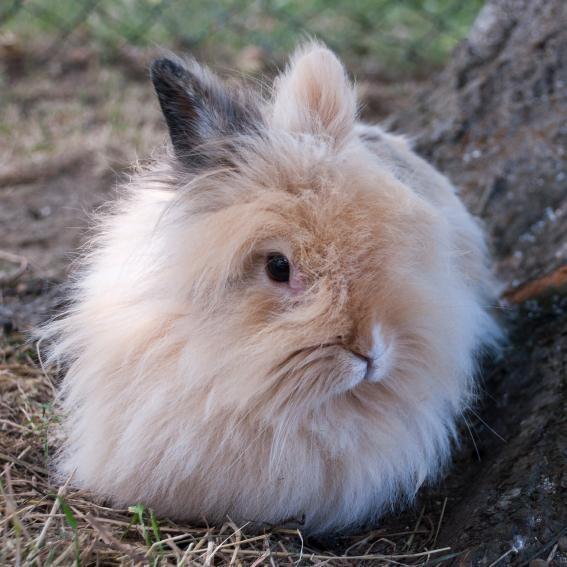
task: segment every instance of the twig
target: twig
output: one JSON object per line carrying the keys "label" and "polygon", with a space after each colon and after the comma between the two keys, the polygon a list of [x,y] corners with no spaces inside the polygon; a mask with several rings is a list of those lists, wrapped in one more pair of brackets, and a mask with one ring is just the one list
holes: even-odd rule
{"label": "twig", "polygon": [[553,547],[552,551],[550,553],[547,558],[547,564],[551,564],[550,563],[554,557],[558,547],[558,543],[556,543]]}
{"label": "twig", "polygon": [[262,563],[270,554],[270,552],[271,551],[267,550],[259,557],[252,563],[250,567],[256,567]]}
{"label": "twig", "polygon": [[178,566],[179,567],[183,567],[190,555],[195,553],[200,550],[203,545],[207,540],[209,535],[209,531],[207,531],[203,537],[193,546],[193,544],[190,545],[183,556]]}
{"label": "twig", "polygon": [[82,515],[81,515],[95,530],[106,544],[123,553],[136,561],[145,562],[146,560],[144,554],[139,552],[131,546],[121,542],[108,531],[90,514]]}
{"label": "twig", "polygon": [[57,559],[57,560],[52,563],[51,564],[52,567],[56,567],[58,565],[62,564],[65,559],[67,559],[67,557],[75,548],[75,542],[72,542],[63,552]]}
{"label": "twig", "polygon": [[44,468],[34,464],[26,462],[12,456],[8,455],[4,453],[0,453],[0,460],[4,460],[5,462],[19,465],[27,469],[31,472],[35,474],[39,474],[43,476],[47,475],[47,470]]}
{"label": "twig", "polygon": [[503,298],[513,303],[519,304],[531,299],[541,296],[548,292],[562,287],[567,285],[567,265],[563,265],[554,271],[536,279],[524,283],[517,287],[505,291],[502,295]]}
{"label": "twig", "polygon": [[507,551],[498,558],[487,567],[494,567],[509,555],[513,553],[517,553],[519,551],[513,546],[512,548]]}
{"label": "twig", "polygon": [[421,511],[413,531],[406,542],[405,546],[404,546],[406,550],[410,549],[414,539],[415,535],[416,534],[418,530],[425,512],[425,506],[424,506]]}
{"label": "twig", "polygon": [[159,547],[163,544],[167,544],[172,542],[176,542],[184,539],[193,537],[189,534],[185,533],[180,535],[168,537],[163,539],[159,541],[154,542],[148,549],[145,556],[149,556],[154,550],[154,549]]}
{"label": "twig", "polygon": [[435,547],[442,523],[448,499],[449,498],[445,497],[443,504],[439,521],[435,534],[433,542],[433,547]]}
{"label": "twig", "polygon": [[6,419],[0,419],[0,424],[9,426],[14,428],[25,433],[33,433],[33,429],[23,426],[19,424]]}
{"label": "twig", "polygon": [[[240,550],[241,535],[241,531],[240,529],[236,529],[234,533],[235,533],[235,537],[236,541],[234,542],[235,546],[233,554],[230,560],[229,567],[236,564],[237,559],[239,550]],[[236,527],[235,524],[231,524],[235,527]]]}
{"label": "twig", "polygon": [[67,488],[74,474],[71,474],[64,484],[60,487],[58,491],[52,507],[48,517],[43,527],[41,532],[36,541],[34,546],[37,554],[47,534],[49,528],[59,508],[60,499],[66,494]]}
{"label": "twig", "polygon": [[[374,554],[350,556],[345,556],[314,554],[303,554],[303,559],[316,560],[325,560],[329,559],[340,560],[347,560],[351,561],[356,560],[360,561],[365,560],[388,560],[405,559],[421,557],[427,557],[433,554],[450,551],[450,547],[436,549],[412,554],[395,554],[391,555],[379,554]],[[276,557],[298,557],[301,555],[296,552],[287,553],[283,552],[274,551],[270,553]],[[257,556],[262,552],[255,550],[241,550],[240,555]],[[222,553],[226,553],[226,550],[218,550]]]}
{"label": "twig", "polygon": [[207,550],[205,555],[206,555],[204,566],[207,567],[211,567],[213,558],[214,558],[215,552],[214,545],[214,541],[210,540],[207,545]]}

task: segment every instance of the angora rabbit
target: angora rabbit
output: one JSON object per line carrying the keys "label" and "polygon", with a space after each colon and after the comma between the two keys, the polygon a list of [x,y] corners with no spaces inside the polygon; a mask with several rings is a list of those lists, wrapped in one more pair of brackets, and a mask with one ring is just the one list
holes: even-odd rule
{"label": "angora rabbit", "polygon": [[461,413],[474,397],[475,361],[481,349],[494,342],[499,330],[488,309],[495,296],[482,231],[463,205],[448,180],[413,153],[405,139],[358,121],[356,93],[336,55],[318,43],[299,48],[267,99],[244,88],[225,86],[216,76],[193,61],[165,58],[153,62],[151,76],[172,139],[172,155],[136,174],[111,212],[105,214],[73,285],[69,310],[44,330],[51,343],[50,359],[62,361],[66,369],[61,395],[67,441],[58,461],[59,473],[119,505],[141,502],[172,518],[221,522],[228,514],[234,521],[276,524],[297,520],[308,533],[351,529],[412,498],[425,480],[435,478],[447,463]]}

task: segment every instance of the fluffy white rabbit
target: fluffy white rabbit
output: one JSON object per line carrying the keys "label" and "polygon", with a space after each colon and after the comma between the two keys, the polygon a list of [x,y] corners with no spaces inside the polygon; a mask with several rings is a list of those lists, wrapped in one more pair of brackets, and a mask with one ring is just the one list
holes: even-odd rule
{"label": "fluffy white rabbit", "polygon": [[100,225],[71,289],[71,303],[66,313],[45,328],[52,360],[60,360],[66,368],[61,394],[67,440],[57,464],[61,475],[74,474],[73,482],[121,505],[141,502],[172,518],[221,522],[228,514],[233,520],[275,524],[296,519],[310,533],[353,528],[412,498],[425,480],[435,478],[447,463],[460,414],[475,396],[475,362],[483,347],[494,343],[499,330],[489,311],[495,297],[482,230],[462,204],[449,181],[415,154],[404,139],[357,121],[356,94],[336,56],[318,43],[300,48],[266,100],[244,88],[229,87],[196,62],[167,58],[155,62],[150,73],[172,138],[172,155],[136,174]]}

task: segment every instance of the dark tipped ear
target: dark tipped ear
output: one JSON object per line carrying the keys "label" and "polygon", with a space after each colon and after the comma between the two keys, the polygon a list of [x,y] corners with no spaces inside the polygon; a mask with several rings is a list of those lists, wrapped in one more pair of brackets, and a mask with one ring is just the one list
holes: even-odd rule
{"label": "dark tipped ear", "polygon": [[184,162],[191,165],[199,165],[206,162],[206,156],[198,150],[208,140],[253,130],[260,120],[258,111],[252,104],[248,103],[240,93],[228,90],[215,75],[194,62],[185,63],[176,58],[165,58],[154,61],[151,67],[151,78],[159,100],[160,105],[168,126],[171,139],[176,155]]}

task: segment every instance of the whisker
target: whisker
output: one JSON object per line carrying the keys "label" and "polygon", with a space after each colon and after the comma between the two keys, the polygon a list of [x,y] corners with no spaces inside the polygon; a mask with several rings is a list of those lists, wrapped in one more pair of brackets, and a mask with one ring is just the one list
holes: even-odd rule
{"label": "whisker", "polygon": [[481,458],[480,453],[471,428],[463,412],[461,412],[463,419],[468,430],[475,449],[476,454],[479,462],[481,462]]}
{"label": "whisker", "polygon": [[490,431],[499,439],[505,443],[507,443],[507,440],[503,437],[495,430],[477,413],[473,410],[473,409],[469,408],[467,409]]}

